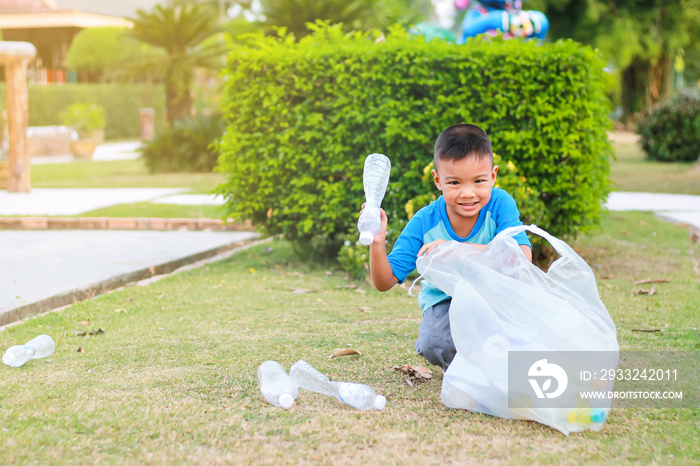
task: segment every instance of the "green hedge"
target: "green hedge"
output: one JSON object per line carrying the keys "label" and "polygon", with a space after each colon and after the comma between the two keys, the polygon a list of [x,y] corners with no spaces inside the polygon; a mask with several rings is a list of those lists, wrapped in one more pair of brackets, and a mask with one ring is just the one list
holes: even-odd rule
{"label": "green hedge", "polygon": [[648,159],[669,162],[694,162],[700,160],[700,96],[692,93],[686,93],[677,95],[669,101],[660,104],[647,111],[637,123],[637,132],[641,136],[640,143]]}
{"label": "green hedge", "polygon": [[[71,103],[86,103],[99,105],[104,108],[106,118],[105,137],[109,139],[121,139],[138,138],[140,134],[140,108],[151,107],[155,109],[157,121],[159,124],[165,107],[164,100],[164,91],[162,86],[151,86],[139,84],[66,84],[62,85],[29,85],[29,126],[39,126],[62,125],[59,116]],[[6,108],[6,96],[5,83],[0,83],[0,106]]]}
{"label": "green hedge", "polygon": [[397,27],[382,42],[367,34],[344,35],[338,28],[318,24],[314,34],[296,42],[290,37],[255,37],[249,46],[230,55],[225,73],[227,87],[224,107],[229,125],[220,143],[219,170],[227,174],[226,182],[219,187],[230,215],[251,220],[270,234],[281,234],[308,252],[312,247],[336,251],[354,228],[363,198],[361,174],[365,155],[382,151],[392,160],[392,176],[384,207],[390,217],[406,217],[405,203],[426,192],[421,177],[432,156],[434,141],[442,129],[459,122],[473,122],[484,128],[492,140],[494,149],[506,162],[511,160],[547,209],[535,222],[557,236],[571,236],[598,223],[610,187],[608,178],[611,149],[605,132],[611,127],[602,62],[593,50],[572,41],[544,44],[514,40],[471,40],[465,45],[411,38]]}

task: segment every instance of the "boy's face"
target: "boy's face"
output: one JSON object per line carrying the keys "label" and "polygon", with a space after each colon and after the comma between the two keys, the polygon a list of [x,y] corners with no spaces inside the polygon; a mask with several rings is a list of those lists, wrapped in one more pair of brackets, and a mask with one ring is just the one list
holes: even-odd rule
{"label": "boy's face", "polygon": [[432,173],[436,186],[443,194],[447,209],[447,213],[452,225],[456,232],[465,228],[471,229],[476,222],[480,211],[489,202],[491,195],[491,189],[495,183],[498,167],[487,158],[480,159],[474,156],[470,156],[457,161],[438,160],[436,166]]}

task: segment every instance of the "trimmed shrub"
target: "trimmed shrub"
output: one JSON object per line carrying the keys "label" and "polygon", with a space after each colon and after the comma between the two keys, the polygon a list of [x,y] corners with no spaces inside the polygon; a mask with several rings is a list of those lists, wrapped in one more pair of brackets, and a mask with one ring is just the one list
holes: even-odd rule
{"label": "trimmed shrub", "polygon": [[155,136],[152,140],[145,143],[142,151],[142,155],[151,173],[162,172],[211,172],[216,165],[218,154],[215,150],[215,143],[222,135],[224,128],[223,120],[220,114],[204,115],[184,119],[176,120],[171,128],[166,128]]}
{"label": "trimmed shrub", "polygon": [[[155,110],[157,125],[161,125],[164,105],[164,91],[162,86],[135,84],[80,84],[46,85],[29,84],[29,126],[49,126],[61,124],[60,114],[70,105],[75,103],[96,104],[105,110],[105,139],[131,139],[140,137],[140,108],[151,107]],[[6,107],[6,92],[5,83],[0,83],[0,107]]]}
{"label": "trimmed shrub", "polygon": [[330,253],[338,250],[355,225],[363,199],[361,168],[367,153],[384,152],[392,161],[392,177],[383,206],[392,220],[405,217],[406,202],[426,192],[422,183],[423,169],[431,161],[434,141],[443,129],[458,122],[475,122],[489,134],[495,151],[506,161],[512,161],[546,210],[534,222],[558,236],[570,236],[598,224],[609,189],[609,159],[612,151],[605,132],[612,126],[607,116],[610,109],[604,90],[603,63],[592,49],[569,40],[544,45],[516,40],[470,40],[466,45],[412,38],[396,27],[380,42],[373,33],[343,34],[339,27],[318,23],[313,34],[297,42],[291,36],[255,37],[249,46],[230,54],[225,75],[227,82],[225,110],[229,125],[220,143],[219,170],[226,174],[226,182],[217,189],[225,198],[229,215],[249,220],[269,234],[281,234],[308,254],[316,243]]}
{"label": "trimmed shrub", "polygon": [[641,136],[640,143],[648,159],[667,162],[694,162],[700,160],[700,97],[696,94],[684,93],[676,96],[669,101],[656,106],[644,114],[637,124],[637,133]]}

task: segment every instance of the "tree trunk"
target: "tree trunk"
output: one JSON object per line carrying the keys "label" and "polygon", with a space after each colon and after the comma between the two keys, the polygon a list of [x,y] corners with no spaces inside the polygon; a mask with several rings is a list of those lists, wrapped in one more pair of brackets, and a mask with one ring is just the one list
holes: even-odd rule
{"label": "tree trunk", "polygon": [[167,120],[170,125],[175,121],[190,116],[192,104],[192,99],[190,93],[191,83],[191,79],[187,82],[175,82],[171,79],[167,79],[165,83]]}
{"label": "tree trunk", "polygon": [[659,58],[656,64],[651,65],[650,72],[650,81],[648,91],[648,99],[650,102],[650,106],[652,106],[661,100],[669,96],[671,87],[672,69],[672,62],[670,57],[664,55]]}
{"label": "tree trunk", "polygon": [[648,60],[636,59],[626,68],[622,72],[622,99],[623,121],[628,127],[633,126],[640,114],[668,95],[670,91],[671,73],[671,61],[669,57],[661,56],[655,65]]}

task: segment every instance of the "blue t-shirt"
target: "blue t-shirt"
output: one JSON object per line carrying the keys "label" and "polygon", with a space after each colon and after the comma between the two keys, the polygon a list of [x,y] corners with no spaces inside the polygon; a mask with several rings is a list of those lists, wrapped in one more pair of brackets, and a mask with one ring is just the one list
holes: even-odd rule
{"label": "blue t-shirt", "polygon": [[[454,231],[449,220],[443,195],[417,212],[410,220],[398,238],[388,257],[394,276],[402,283],[409,274],[415,270],[418,251],[425,244],[439,239],[482,244],[487,244],[500,232],[510,227],[522,225],[515,201],[507,192],[499,188],[492,188],[490,201],[479,213],[477,221],[468,237],[464,238],[457,235]],[[418,297],[418,303],[423,311],[450,297],[423,279],[422,289]],[[525,231],[513,236],[518,244],[531,246]]]}

